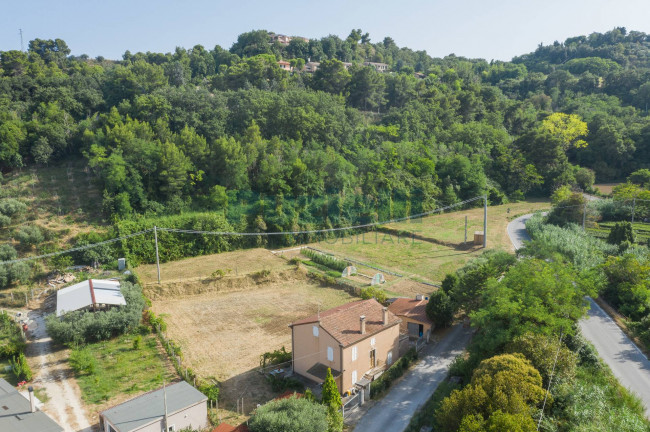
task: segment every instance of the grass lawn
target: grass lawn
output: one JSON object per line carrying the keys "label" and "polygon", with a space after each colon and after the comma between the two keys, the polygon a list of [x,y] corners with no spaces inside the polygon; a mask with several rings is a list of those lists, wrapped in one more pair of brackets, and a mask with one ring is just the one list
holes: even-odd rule
{"label": "grass lawn", "polygon": [[[445,213],[416,220],[387,225],[386,228],[414,233],[418,238],[393,235],[380,232],[371,232],[321,241],[311,246],[330,252],[340,257],[354,258],[370,264],[407,275],[417,275],[431,282],[440,282],[446,274],[454,271],[476,256],[482,253],[482,247],[472,245],[474,231],[483,231],[483,207],[455,212]],[[507,224],[518,216],[550,207],[550,202],[538,200],[488,207],[488,247],[512,251],[512,245],[507,234]],[[465,216],[468,222],[468,245],[464,245]]]}
{"label": "grass lawn", "polygon": [[161,387],[163,376],[167,383],[177,378],[164,355],[159,349],[156,337],[151,334],[142,337],[142,341],[139,349],[133,349],[133,343],[134,335],[124,335],[112,340],[88,345],[87,347],[96,361],[95,371],[90,374],[81,374],[76,377],[82,392],[83,401],[92,404],[101,404],[109,400],[112,404],[119,403],[136,395],[145,392]]}

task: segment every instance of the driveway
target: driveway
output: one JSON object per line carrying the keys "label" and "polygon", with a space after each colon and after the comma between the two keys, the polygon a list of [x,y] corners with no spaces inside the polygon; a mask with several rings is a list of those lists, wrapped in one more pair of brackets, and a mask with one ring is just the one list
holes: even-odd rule
{"label": "driveway", "polygon": [[471,339],[472,329],[462,327],[462,324],[457,324],[438,344],[426,346],[420,354],[421,360],[399,380],[382,399],[367,412],[356,425],[353,432],[375,432],[379,431],[402,432],[408,425],[415,412],[427,401],[441,382],[446,378],[448,369],[453,359],[462,353]]}
{"label": "driveway", "polygon": [[[578,322],[584,337],[593,344],[602,360],[608,365],[621,384],[640,397],[645,407],[646,417],[650,418],[650,362],[618,326],[612,318],[595,303],[593,299],[588,298],[591,306],[586,317]],[[533,214],[528,214],[514,220],[507,227],[509,235],[515,249],[521,248],[524,242],[531,239],[525,229],[525,223]]]}

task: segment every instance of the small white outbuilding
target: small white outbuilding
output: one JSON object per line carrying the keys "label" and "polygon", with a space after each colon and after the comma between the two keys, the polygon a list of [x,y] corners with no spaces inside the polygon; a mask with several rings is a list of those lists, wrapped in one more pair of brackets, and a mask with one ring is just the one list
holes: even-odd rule
{"label": "small white outbuilding", "polygon": [[122,306],[126,305],[126,301],[120,290],[120,285],[119,281],[94,279],[87,280],[62,289],[57,292],[57,302],[56,315],[60,316],[68,312],[83,309],[106,309],[113,306]]}

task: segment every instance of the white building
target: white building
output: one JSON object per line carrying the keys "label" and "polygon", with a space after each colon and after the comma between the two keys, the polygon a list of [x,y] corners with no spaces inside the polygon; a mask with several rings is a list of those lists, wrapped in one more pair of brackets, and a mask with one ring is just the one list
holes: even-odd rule
{"label": "white building", "polygon": [[84,309],[89,309],[93,310],[104,309],[115,306],[122,306],[126,305],[126,301],[121,293],[119,281],[92,279],[84,281],[62,289],[57,292],[57,302],[56,315],[60,316],[68,312]]}

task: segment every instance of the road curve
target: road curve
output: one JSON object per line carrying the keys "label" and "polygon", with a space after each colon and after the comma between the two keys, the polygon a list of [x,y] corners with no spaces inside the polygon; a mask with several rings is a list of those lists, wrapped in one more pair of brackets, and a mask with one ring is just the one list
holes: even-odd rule
{"label": "road curve", "polygon": [[[650,362],[620,328],[610,316],[597,305],[593,299],[588,298],[591,306],[586,317],[579,321],[579,325],[583,334],[594,346],[603,360],[610,368],[621,384],[640,397],[645,407],[646,417],[650,418]],[[525,228],[525,223],[533,214],[529,214],[520,217],[509,223],[507,230],[515,250],[522,247],[524,241],[529,241],[530,237]]]}
{"label": "road curve", "polygon": [[469,328],[463,328],[461,324],[457,324],[440,342],[432,346],[428,346],[419,354],[424,357],[397,383],[390,389],[389,393],[385,396],[363,416],[354,428],[354,432],[375,432],[380,431],[401,432],[405,430],[414,414],[429,398],[441,382],[445,380],[449,366],[455,357],[462,354],[470,339],[473,331]]}

